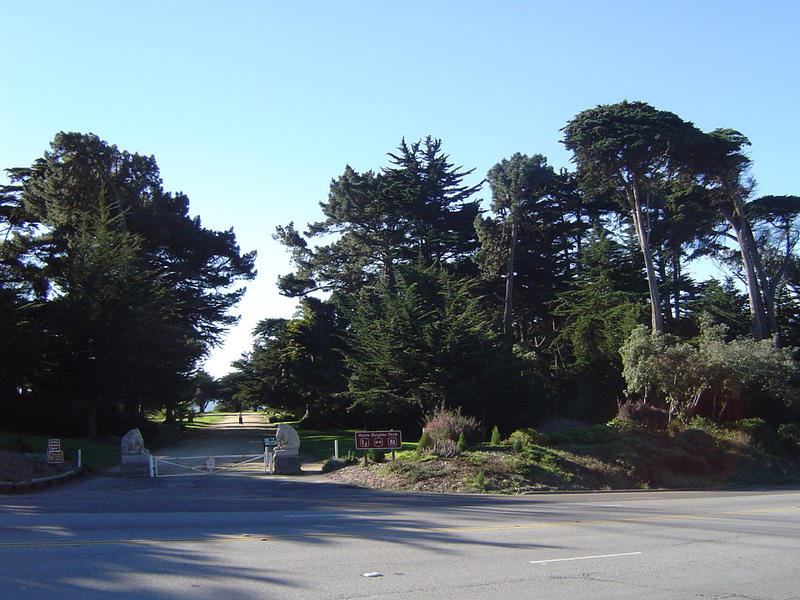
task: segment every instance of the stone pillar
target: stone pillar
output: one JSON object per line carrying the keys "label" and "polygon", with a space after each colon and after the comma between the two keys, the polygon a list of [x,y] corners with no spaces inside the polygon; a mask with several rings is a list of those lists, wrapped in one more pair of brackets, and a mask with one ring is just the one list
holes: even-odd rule
{"label": "stone pillar", "polygon": [[294,429],[290,426],[285,424],[279,424],[277,428],[276,437],[278,444],[273,453],[274,467],[274,474],[280,474],[293,475],[302,473],[300,463],[299,452],[300,440],[298,435]]}
{"label": "stone pillar", "polygon": [[144,448],[142,435],[139,429],[132,429],[125,434],[121,441],[120,447],[121,453],[120,474],[126,476],[131,476],[148,477],[152,476],[151,467],[152,469],[150,452]]}

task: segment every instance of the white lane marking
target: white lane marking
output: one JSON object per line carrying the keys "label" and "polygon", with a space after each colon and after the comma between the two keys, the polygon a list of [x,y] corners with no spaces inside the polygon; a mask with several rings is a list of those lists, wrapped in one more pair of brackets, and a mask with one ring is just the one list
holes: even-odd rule
{"label": "white lane marking", "polygon": [[316,517],[346,517],[350,518],[355,517],[363,517],[382,516],[390,514],[384,511],[380,512],[372,511],[346,511],[330,512],[321,512],[305,511],[300,513],[284,514],[280,516],[285,519],[300,518],[306,519]]}
{"label": "white lane marking", "polygon": [[599,555],[586,556],[566,558],[531,561],[530,564],[545,564],[559,562],[586,560],[594,559],[618,557],[639,555],[643,552],[630,552],[628,553],[623,553]]}
{"label": "white lane marking", "polygon": [[382,574],[378,572],[370,572],[366,573],[363,573],[362,576],[363,577],[367,578],[382,577]]}

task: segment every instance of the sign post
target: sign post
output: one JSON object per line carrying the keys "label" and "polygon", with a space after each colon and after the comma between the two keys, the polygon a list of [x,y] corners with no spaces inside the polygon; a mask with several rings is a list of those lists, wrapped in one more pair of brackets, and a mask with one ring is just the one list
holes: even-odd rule
{"label": "sign post", "polygon": [[388,450],[392,450],[392,457],[394,460],[394,452],[402,447],[402,438],[400,430],[391,430],[387,431],[372,431],[356,432],[355,437],[356,450],[364,450],[364,466],[367,466],[367,451],[371,449]]}
{"label": "sign post", "polygon": [[265,469],[270,475],[274,474],[274,463],[273,448],[278,447],[278,442],[277,437],[264,437],[263,440],[265,455]]}
{"label": "sign post", "polygon": [[61,449],[60,439],[49,439],[47,447],[47,464],[53,464],[62,463],[64,462],[63,453]]}

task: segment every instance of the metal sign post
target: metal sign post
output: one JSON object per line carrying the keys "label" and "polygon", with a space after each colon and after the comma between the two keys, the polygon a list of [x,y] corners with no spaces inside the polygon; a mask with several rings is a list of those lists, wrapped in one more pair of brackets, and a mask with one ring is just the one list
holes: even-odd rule
{"label": "metal sign post", "polygon": [[49,439],[47,447],[47,464],[56,464],[64,462],[63,452],[61,449],[61,444],[60,439]]}
{"label": "metal sign post", "polygon": [[264,437],[263,440],[265,455],[265,468],[270,475],[274,474],[274,454],[273,449],[278,446],[278,441],[276,437]]}
{"label": "metal sign post", "polygon": [[367,451],[371,449],[388,450],[392,450],[392,457],[394,460],[394,452],[402,447],[402,440],[401,431],[397,430],[390,430],[386,431],[372,431],[356,432],[355,437],[356,450],[364,450],[364,466],[367,467]]}

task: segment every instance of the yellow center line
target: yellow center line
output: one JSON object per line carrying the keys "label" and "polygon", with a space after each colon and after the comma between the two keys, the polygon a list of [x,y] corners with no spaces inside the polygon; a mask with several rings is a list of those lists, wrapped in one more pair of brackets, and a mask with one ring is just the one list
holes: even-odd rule
{"label": "yellow center line", "polygon": [[392,530],[380,531],[369,530],[353,532],[265,534],[234,534],[188,538],[134,539],[107,540],[24,542],[0,542],[0,548],[56,547],[65,546],[139,545],[186,543],[261,541],[298,539],[347,538],[370,536],[374,539],[412,533],[460,533],[494,531],[505,531],[600,525],[609,525],[627,523],[668,521],[726,517],[744,515],[798,511],[800,506],[785,507],[711,513],[683,514],[596,520],[580,520],[546,523],[535,523],[508,525],[453,527],[400,527]]}

